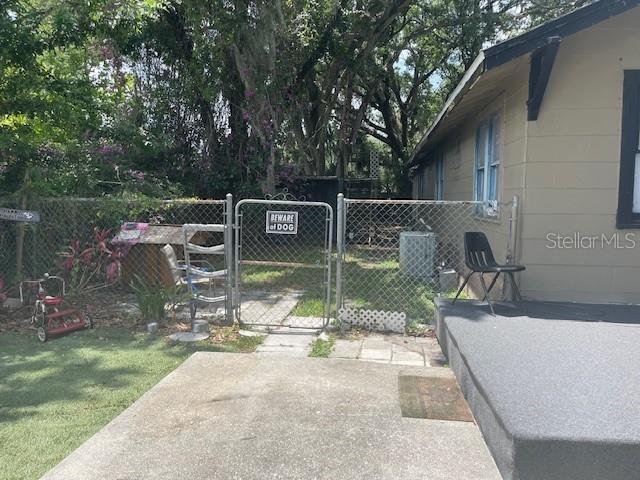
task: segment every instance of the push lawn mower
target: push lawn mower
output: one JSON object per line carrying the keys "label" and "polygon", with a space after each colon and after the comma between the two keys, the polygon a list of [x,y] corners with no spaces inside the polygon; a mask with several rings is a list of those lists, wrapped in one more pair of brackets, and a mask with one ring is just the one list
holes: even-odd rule
{"label": "push lawn mower", "polygon": [[[36,280],[28,280],[20,283],[20,295],[21,303],[25,302],[26,287],[30,287],[35,293],[35,299],[31,322],[36,326],[38,339],[44,343],[51,336],[65,333],[86,328],[93,328],[93,323],[89,315],[76,308],[63,308],[66,284],[63,278],[46,274],[43,278]],[[57,295],[47,295],[47,289],[58,283]]]}

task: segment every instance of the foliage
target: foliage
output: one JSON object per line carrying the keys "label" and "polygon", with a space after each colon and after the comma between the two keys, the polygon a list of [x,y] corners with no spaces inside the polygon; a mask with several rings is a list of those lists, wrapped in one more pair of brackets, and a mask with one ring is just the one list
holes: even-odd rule
{"label": "foliage", "polygon": [[299,175],[346,175],[349,170],[366,173],[362,160],[368,148],[383,151],[385,189],[407,194],[406,160],[447,94],[481,48],[583,4],[588,1],[470,0],[124,0],[117,2],[109,0],[6,0],[0,13],[0,193],[39,195],[118,195],[131,193],[164,198],[182,194],[217,198],[230,190],[242,197],[276,189],[280,172],[288,169],[290,178]]}
{"label": "foliage", "polygon": [[119,279],[121,262],[123,255],[121,250],[118,246],[110,245],[108,240],[112,230],[106,229],[101,230],[96,228],[94,232],[94,237],[91,242],[83,245],[79,239],[74,240],[60,253],[62,274],[66,281],[70,294],[79,294],[85,292],[90,288],[97,288],[115,283]]}
{"label": "foliage", "polygon": [[5,290],[6,286],[5,282],[4,277],[0,276],[0,302],[4,301],[8,298],[8,294]]}
{"label": "foliage", "polygon": [[240,332],[240,327],[237,323],[231,326],[221,326],[213,327],[210,332],[210,337],[206,342],[216,345],[224,345],[231,348],[234,351],[244,353],[250,353],[255,351],[259,345],[263,343],[265,337],[262,335],[242,335]]}
{"label": "foliage", "polygon": [[142,318],[145,322],[160,322],[164,320],[166,315],[165,306],[172,298],[171,294],[165,286],[156,282],[149,282],[143,279],[139,276],[135,274],[134,279],[131,283],[131,287],[135,295],[138,309],[140,310]]}
{"label": "foliage", "polygon": [[311,350],[308,357],[315,357],[324,358],[328,358],[333,349],[335,343],[335,339],[333,336],[329,336],[327,340],[319,338],[313,341],[311,346]]}
{"label": "foliage", "polygon": [[119,328],[101,328],[87,330],[60,337],[43,344],[37,341],[33,332],[26,334],[6,333],[0,334],[0,350],[2,354],[0,365],[0,396],[2,403],[0,410],[0,444],[17,448],[0,448],[0,477],[4,480],[34,480],[38,479],[125,409],[196,351],[253,351],[262,337],[245,337],[253,340],[223,339],[216,344],[200,342],[192,344],[167,342],[160,336],[152,336]]}

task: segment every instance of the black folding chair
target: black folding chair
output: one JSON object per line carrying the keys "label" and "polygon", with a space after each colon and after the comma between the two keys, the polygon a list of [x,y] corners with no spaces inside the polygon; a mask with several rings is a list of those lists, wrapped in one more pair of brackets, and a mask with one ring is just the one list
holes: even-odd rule
{"label": "black folding chair", "polygon": [[[466,276],[462,285],[459,289],[452,303],[456,301],[473,274],[480,273],[480,281],[484,294],[483,302],[486,299],[493,315],[495,315],[494,308],[489,295],[501,272],[509,276],[513,289],[516,300],[521,300],[521,296],[513,274],[517,272],[525,270],[525,266],[519,265],[501,265],[497,263],[493,255],[491,247],[486,236],[483,232],[465,232],[464,237],[465,262],[470,271]],[[495,273],[488,289],[484,280],[484,273]]]}

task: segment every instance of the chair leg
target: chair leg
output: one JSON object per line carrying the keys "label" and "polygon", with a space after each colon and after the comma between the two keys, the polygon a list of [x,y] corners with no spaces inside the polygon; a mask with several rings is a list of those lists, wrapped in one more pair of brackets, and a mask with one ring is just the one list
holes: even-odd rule
{"label": "chair leg", "polygon": [[493,305],[489,296],[484,278],[482,274],[480,276],[481,287],[482,286],[484,292],[484,296],[483,301],[486,299],[491,311],[492,315],[494,316],[496,315],[494,309]]}
{"label": "chair leg", "polygon": [[467,284],[470,278],[473,274],[475,272],[471,271],[465,278],[462,285],[461,286],[457,292],[454,299],[452,301],[452,305],[457,300],[460,294]]}
{"label": "chair leg", "polygon": [[515,278],[513,272],[509,272],[510,280],[512,285],[514,296],[517,301],[522,301],[522,299],[520,291],[516,283]]}
{"label": "chair leg", "polygon": [[483,302],[489,298],[488,290],[484,281],[484,273],[480,273],[480,277],[483,290],[484,291],[484,295],[482,299],[480,300]]}
{"label": "chair leg", "polygon": [[496,282],[500,274],[500,272],[497,272],[493,278],[491,283],[488,289],[489,294],[490,293]]}

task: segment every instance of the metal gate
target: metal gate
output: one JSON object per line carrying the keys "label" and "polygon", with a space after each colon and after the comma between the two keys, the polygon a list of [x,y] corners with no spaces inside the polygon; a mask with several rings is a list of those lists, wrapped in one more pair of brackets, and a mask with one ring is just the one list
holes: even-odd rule
{"label": "metal gate", "polygon": [[238,202],[235,209],[236,248],[235,255],[235,309],[236,319],[243,324],[273,327],[281,326],[317,329],[327,327],[331,313],[331,268],[333,233],[333,208],[327,203],[302,201],[249,199]]}

